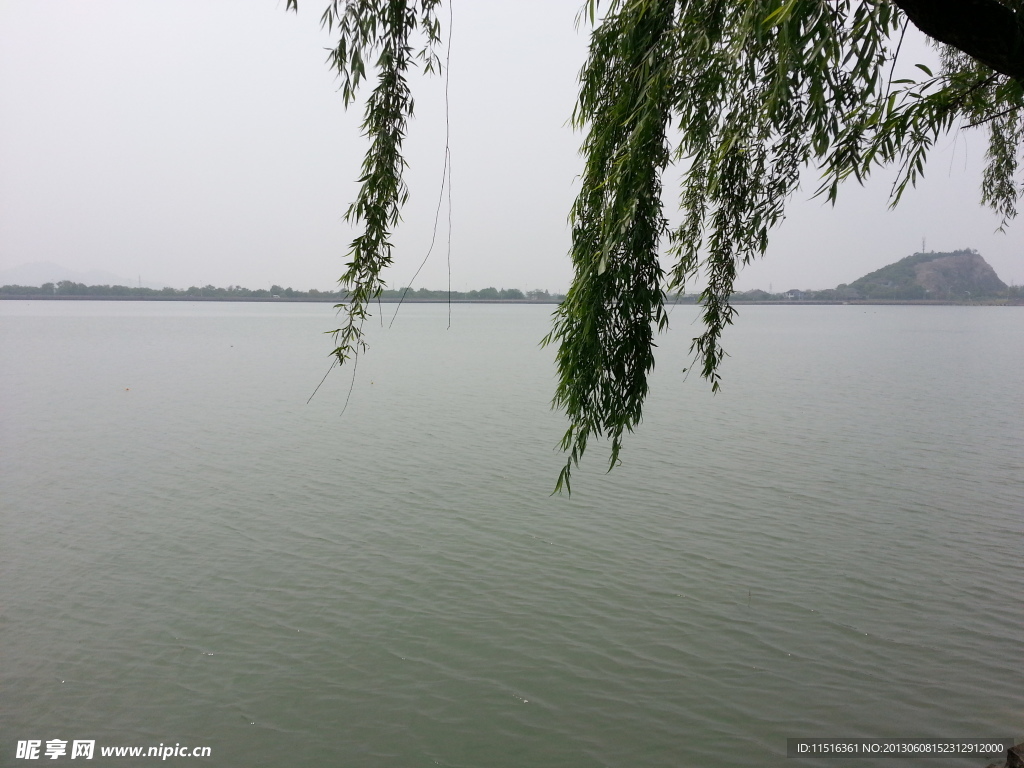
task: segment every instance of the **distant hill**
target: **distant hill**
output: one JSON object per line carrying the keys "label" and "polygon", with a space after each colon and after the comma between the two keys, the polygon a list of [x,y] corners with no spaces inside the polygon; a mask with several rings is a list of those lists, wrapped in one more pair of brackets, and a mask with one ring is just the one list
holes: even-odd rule
{"label": "distant hill", "polygon": [[866,275],[848,285],[840,286],[835,290],[849,296],[867,299],[893,299],[900,300],[921,299],[954,300],[1006,294],[1007,286],[978,252],[971,248],[947,253],[943,252],[916,253]]}
{"label": "distant hill", "polygon": [[1008,287],[979,253],[971,248],[950,252],[916,253],[864,276],[851,283],[824,290],[789,290],[783,293],[769,293],[762,290],[754,290],[733,294],[732,300],[738,302],[771,303],[795,301],[828,302],[867,301],[918,301],[962,303],[980,300],[984,302],[1001,301],[1020,304],[1024,298],[1024,289],[1018,286]]}

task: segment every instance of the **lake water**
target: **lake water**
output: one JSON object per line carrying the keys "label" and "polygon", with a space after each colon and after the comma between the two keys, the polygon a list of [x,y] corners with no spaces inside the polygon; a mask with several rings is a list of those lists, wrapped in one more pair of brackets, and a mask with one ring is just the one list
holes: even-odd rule
{"label": "lake water", "polygon": [[[310,404],[305,403],[327,369],[333,311],[327,305],[3,301],[0,305],[2,571],[0,765],[14,765],[17,740],[96,740],[96,765],[127,765],[129,760],[99,757],[99,746],[209,745],[212,757],[167,761],[210,766],[458,766],[486,768],[537,766],[834,766],[845,761],[786,759],[787,737],[1019,737],[1024,733],[1024,309],[978,307],[745,307],[727,336],[724,390],[715,396],[697,376],[685,377],[695,308],[678,306],[661,347],[644,425],[625,443],[622,466],[605,475],[606,449],[593,444],[570,497],[550,495],[562,461],[554,449],[565,423],[551,410],[553,349],[539,349],[553,307],[464,305],[430,305],[405,305],[391,330],[374,327],[343,416],[350,373],[335,369]],[[924,764],[981,767],[989,760],[958,758]],[[854,766],[894,766],[900,761],[863,759]]]}

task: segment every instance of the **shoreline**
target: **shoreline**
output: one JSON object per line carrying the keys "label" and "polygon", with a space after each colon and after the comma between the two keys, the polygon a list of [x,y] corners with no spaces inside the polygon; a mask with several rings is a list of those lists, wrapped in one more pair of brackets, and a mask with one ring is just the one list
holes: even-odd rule
{"label": "shoreline", "polygon": [[[162,296],[137,297],[133,296],[53,295],[22,295],[0,294],[0,300],[15,301],[104,301],[127,302],[210,302],[239,303],[323,303],[335,305],[347,303],[336,297],[242,297]],[[971,301],[915,300],[798,300],[732,301],[733,306],[823,306],[827,305],[876,306],[894,305],[905,306],[1024,306],[1024,299],[991,298]],[[405,298],[381,298],[373,302],[384,304],[489,304],[512,305],[558,305],[561,301],[538,299],[483,299]],[[666,307],[678,304],[698,305],[697,297],[690,300],[666,301]]]}

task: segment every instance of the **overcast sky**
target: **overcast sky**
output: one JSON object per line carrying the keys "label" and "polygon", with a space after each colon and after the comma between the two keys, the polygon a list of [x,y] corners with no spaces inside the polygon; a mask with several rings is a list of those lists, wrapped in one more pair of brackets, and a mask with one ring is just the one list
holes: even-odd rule
{"label": "overcast sky", "polygon": [[[92,0],[87,3],[50,0],[0,0],[0,271],[35,262],[54,262],[79,272],[102,270],[132,281],[181,287],[207,284],[331,289],[340,273],[352,232],[341,216],[353,196],[364,146],[358,108],[346,113],[324,55],[331,38],[318,26],[324,0],[301,0],[299,14],[285,13],[283,0]],[[452,287],[459,291],[490,286],[565,291],[571,278],[567,216],[577,187],[579,137],[567,126],[586,49],[586,32],[573,24],[582,0],[455,0],[450,79],[451,146],[453,170]],[[1007,283],[1024,284],[1024,220],[999,235],[997,217],[978,204],[985,137],[961,132],[942,141],[927,169],[927,179],[892,212],[886,199],[892,176],[881,175],[865,188],[847,185],[835,209],[798,192],[764,259],[741,273],[739,288],[823,288],[835,286],[917,251],[926,237],[927,250],[978,249]],[[427,252],[441,177],[444,147],[443,80],[414,78],[417,112],[407,144],[411,198],[399,231],[389,285],[405,286]],[[443,231],[440,244],[416,282],[417,287],[444,288],[448,283]],[[904,44],[904,56],[912,62],[933,59],[920,39]]]}

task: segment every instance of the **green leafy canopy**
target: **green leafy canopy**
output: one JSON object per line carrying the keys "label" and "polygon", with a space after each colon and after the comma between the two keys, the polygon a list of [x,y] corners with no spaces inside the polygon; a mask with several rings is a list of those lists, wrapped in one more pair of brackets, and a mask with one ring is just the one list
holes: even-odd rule
{"label": "green leafy canopy", "polygon": [[[1009,222],[1023,191],[1017,172],[1024,132],[1024,0],[969,0],[928,4],[909,0],[610,0],[603,14],[593,0],[580,15],[594,25],[573,120],[582,133],[585,165],[579,195],[571,211],[574,281],[544,342],[557,344],[558,383],[553,402],[570,421],[560,446],[568,455],[555,489],[570,489],[570,476],[593,436],[611,441],[610,470],[617,463],[624,435],[640,424],[657,333],[667,328],[666,297],[702,279],[703,330],[690,347],[714,392],[720,389],[723,333],[736,314],[729,301],[739,268],[765,253],[770,230],[783,219],[786,204],[808,165],[822,169],[820,194],[834,202],[840,184],[851,176],[861,182],[878,166],[898,167],[892,204],[921,176],[929,150],[947,130],[979,126],[990,134],[981,198]],[[414,105],[405,76],[418,62],[435,71],[441,31],[436,0],[335,0],[323,15],[323,24],[338,31],[338,45],[330,54],[348,104],[366,73],[365,62],[375,57],[376,85],[366,104],[363,128],[370,143],[363,165],[360,190],[346,217],[363,230],[352,243],[341,285],[352,292],[334,354],[341,363],[364,348],[361,327],[370,301],[384,288],[382,272],[391,262],[390,234],[407,195],[401,146]],[[938,74],[921,65],[921,79],[891,80],[903,33],[911,20],[929,34],[961,47],[939,44],[942,64]],[[669,166],[680,168],[680,224],[671,228],[663,208],[662,179]],[[410,42],[415,32],[425,41],[417,54]],[[666,249],[673,264],[666,272],[660,258]],[[989,29],[963,29],[990,19]]]}

